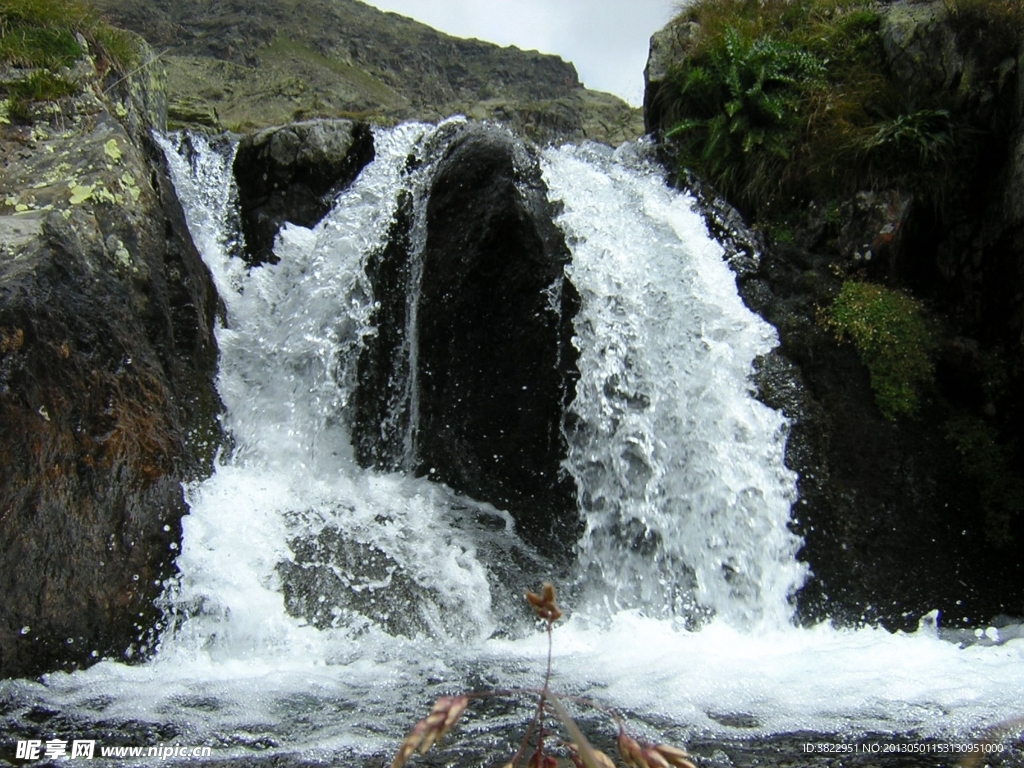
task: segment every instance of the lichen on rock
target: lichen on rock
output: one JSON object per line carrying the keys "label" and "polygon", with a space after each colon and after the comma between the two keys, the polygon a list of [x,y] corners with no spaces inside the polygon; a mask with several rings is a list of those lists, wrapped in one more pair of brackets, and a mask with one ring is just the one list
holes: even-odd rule
{"label": "lichen on rock", "polygon": [[209,471],[210,441],[218,440],[218,399],[212,382],[217,357],[212,328],[218,301],[208,274],[188,236],[184,219],[148,132],[163,125],[157,66],[151,57],[135,72],[96,68],[96,59],[87,56],[79,65],[80,93],[36,114],[34,124],[0,124],[0,184],[6,193],[0,206],[0,423],[0,462],[4,467],[0,490],[0,676],[23,676],[88,665],[104,658],[141,658],[158,631],[159,614],[153,602],[173,573],[184,506],[181,481]]}

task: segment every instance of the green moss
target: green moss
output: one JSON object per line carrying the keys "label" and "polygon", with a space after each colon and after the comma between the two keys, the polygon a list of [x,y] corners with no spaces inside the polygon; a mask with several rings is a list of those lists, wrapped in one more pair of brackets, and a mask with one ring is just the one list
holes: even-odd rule
{"label": "green moss", "polygon": [[902,292],[863,282],[847,281],[842,286],[839,296],[820,316],[821,323],[833,332],[839,340],[850,339],[868,370],[877,405],[887,419],[915,415],[920,405],[919,390],[932,379],[932,368],[929,356],[931,342],[919,302]]}

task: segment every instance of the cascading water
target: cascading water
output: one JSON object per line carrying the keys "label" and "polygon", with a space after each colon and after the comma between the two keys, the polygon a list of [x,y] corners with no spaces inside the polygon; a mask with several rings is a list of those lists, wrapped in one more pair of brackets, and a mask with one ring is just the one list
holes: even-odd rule
{"label": "cascading water", "polygon": [[618,152],[595,146],[548,153],[544,167],[551,192],[566,208],[559,221],[574,253],[570,277],[584,299],[575,329],[582,376],[572,410],[575,417],[569,464],[579,484],[588,530],[580,545],[582,565],[590,573],[599,572],[614,605],[688,617],[710,612],[742,625],[759,622],[780,627],[790,616],[789,596],[801,585],[804,571],[794,558],[800,542],[787,528],[796,479],[783,465],[785,426],[780,415],[754,400],[748,378],[753,360],[777,344],[774,330],[743,306],[719,245],[708,238],[702,218],[665,185],[662,177],[628,145]]}
{"label": "cascading water", "polygon": [[[250,269],[232,255],[230,153],[197,136],[163,141],[189,224],[225,303],[219,382],[231,444],[212,477],[189,488],[178,579],[165,592],[168,625],[156,655],[142,666],[106,661],[82,672],[0,683],[0,712],[13,732],[38,733],[39,712],[61,713],[46,725],[59,737],[103,733],[119,743],[209,744],[220,758],[380,761],[437,695],[464,688],[536,685],[547,642],[516,623],[521,589],[547,579],[552,566],[518,541],[510,515],[420,479],[359,469],[346,426],[358,350],[369,333],[373,301],[363,262],[385,240],[401,189],[417,195],[431,168],[406,172],[407,159],[435,138],[432,126],[406,125],[375,133],[376,157],[314,230],[286,226],[275,249],[280,263]],[[625,711],[653,739],[667,727],[676,739],[816,732],[834,737],[867,732],[960,738],[1024,709],[1024,640],[960,649],[926,627],[913,634],[792,627],[789,598],[805,576],[787,523],[795,479],[782,465],[785,421],[753,399],[748,381],[752,360],[774,344],[774,331],[743,308],[721,254],[686,197],[670,190],[635,146],[613,151],[591,146],[545,150],[542,169],[574,259],[568,276],[582,295],[575,326],[581,376],[568,425],[569,469],[580,488],[586,530],[580,543],[575,613],[555,634],[555,685]],[[496,711],[466,729],[493,750],[492,728],[515,726],[529,715],[515,709]],[[415,421],[415,378],[401,396]]]}

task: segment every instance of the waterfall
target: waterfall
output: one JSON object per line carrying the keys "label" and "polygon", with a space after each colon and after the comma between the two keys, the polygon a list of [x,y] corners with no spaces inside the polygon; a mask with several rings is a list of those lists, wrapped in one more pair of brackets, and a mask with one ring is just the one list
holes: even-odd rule
{"label": "waterfall", "polygon": [[[421,173],[405,174],[406,157],[428,133],[426,126],[408,125],[377,138],[377,160],[352,184],[316,232],[289,225],[281,234],[276,247],[279,263],[250,269],[225,249],[230,233],[208,234],[209,219],[188,220],[197,240],[212,246],[204,255],[223,293],[227,316],[217,335],[221,356],[218,384],[234,446],[213,477],[188,489],[192,514],[185,519],[184,547],[178,562],[183,576],[168,598],[173,612],[188,616],[189,632],[212,616],[218,628],[209,635],[220,647],[281,647],[308,642],[311,633],[293,625],[297,615],[316,627],[354,635],[369,629],[414,635],[420,633],[465,639],[488,636],[494,629],[488,575],[475,550],[483,545],[470,534],[454,539],[470,523],[457,518],[472,502],[455,500],[444,489],[400,475],[379,475],[363,471],[354,459],[346,416],[356,384],[355,368],[363,337],[375,332],[370,320],[375,300],[363,269],[363,258],[383,243],[398,205],[397,190],[412,187],[415,208],[421,208]],[[205,199],[210,181],[179,146],[168,145],[172,174],[188,210]],[[234,617],[252,612],[254,596],[261,595],[259,626],[248,627]],[[411,379],[397,408],[415,408],[415,381]],[[503,531],[509,523],[501,511],[480,508],[475,513],[498,520]],[[189,137],[200,158],[213,153],[202,137]],[[224,155],[225,173],[230,169],[230,154]],[[412,438],[404,438],[404,450],[411,450]]]}
{"label": "waterfall", "polygon": [[552,195],[565,206],[558,223],[566,232],[574,258],[569,276],[584,299],[575,325],[581,375],[574,404],[569,466],[578,484],[588,531],[579,546],[588,584],[598,577],[614,607],[639,607],[656,615],[676,615],[691,619],[713,613],[741,625],[763,622],[778,628],[790,618],[789,598],[801,584],[805,573],[794,557],[801,542],[786,528],[795,494],[795,476],[783,464],[786,424],[780,415],[756,401],[748,379],[754,359],[778,344],[774,330],[746,308],[737,295],[734,279],[690,199],[668,189],[660,172],[630,144],[616,152],[594,145],[547,152],[544,173]]}
{"label": "waterfall", "polygon": [[[548,648],[521,605],[522,590],[554,578],[569,596],[568,617],[555,631],[554,686],[615,706],[646,739],[747,738],[815,731],[841,742],[844,734],[909,734],[958,741],[1024,708],[1024,640],[964,648],[939,640],[933,626],[912,634],[792,626],[790,598],[807,574],[795,556],[800,542],[787,528],[796,479],[783,465],[786,420],[756,400],[749,379],[753,361],[776,344],[775,331],[741,305],[732,276],[688,197],[669,189],[641,143],[612,150],[590,145],[543,150],[540,165],[573,261],[566,274],[582,298],[574,329],[581,377],[566,421],[567,469],[576,482],[585,529],[575,548],[575,572],[566,575],[520,540],[510,513],[402,471],[415,449],[416,379],[411,375],[393,401],[391,431],[403,440],[393,472],[361,469],[349,430],[359,352],[373,333],[374,301],[365,261],[382,247],[401,205],[411,204],[413,252],[424,239],[423,196],[443,133],[431,125],[407,124],[375,131],[376,156],[314,229],[286,225],[275,247],[279,262],[250,268],[239,258],[231,180],[232,146],[196,135],[161,138],[188,223],[224,301],[218,382],[229,440],[211,477],[188,486],[178,577],[165,587],[162,643],[152,659],[133,667],[108,659],[87,670],[30,681],[0,681],[0,709],[13,732],[37,734],[40,712],[61,712],[55,735],[114,733],[123,744],[153,740],[214,746],[215,758],[380,764],[435,697],[470,688],[535,687]],[[513,707],[492,709],[466,729],[492,764],[528,714]],[[561,280],[549,287],[551,311],[560,311]],[[407,334],[410,371],[416,368],[415,334]],[[415,293],[406,298],[408,323],[416,323]],[[424,160],[410,171],[410,154]]]}
{"label": "waterfall", "polygon": [[[715,614],[741,625],[762,621],[780,627],[790,618],[789,599],[804,575],[794,556],[800,542],[786,527],[796,479],[783,465],[785,424],[780,415],[757,402],[748,379],[754,359],[776,344],[775,331],[743,306],[718,244],[711,240],[690,199],[669,190],[658,171],[629,145],[616,154],[593,147],[547,151],[542,168],[574,258],[569,277],[583,296],[575,326],[581,376],[571,414],[569,469],[579,489],[587,531],[578,545],[584,590],[590,600],[694,622]],[[425,197],[438,137],[423,127],[408,127],[378,137],[378,156],[316,232],[286,227],[276,248],[280,263],[248,270],[223,247],[230,234],[209,235],[210,220],[190,221],[198,241],[215,245],[207,257],[225,294],[228,318],[218,337],[222,356],[219,387],[228,409],[228,430],[237,442],[227,468],[257,462],[289,474],[301,470],[315,487],[326,473],[357,478],[363,473],[353,465],[344,413],[355,386],[354,366],[363,337],[375,332],[370,320],[374,299],[363,268],[365,257],[385,241],[403,189],[411,203],[411,257],[405,333],[406,379],[382,434],[405,422],[396,469],[411,467],[417,424],[417,300],[426,230]],[[223,179],[209,179],[203,161],[186,169],[180,150],[172,153],[175,181],[184,198],[202,201],[225,192]],[[428,158],[409,172],[404,170],[410,152]],[[284,517],[300,515],[309,525],[310,513],[292,509]],[[207,490],[192,491],[193,509]]]}

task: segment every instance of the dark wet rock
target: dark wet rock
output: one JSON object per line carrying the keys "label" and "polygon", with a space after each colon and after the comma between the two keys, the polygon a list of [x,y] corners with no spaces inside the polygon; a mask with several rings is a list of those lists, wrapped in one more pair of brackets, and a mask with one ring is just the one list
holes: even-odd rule
{"label": "dark wet rock", "polygon": [[436,596],[431,589],[417,584],[395,559],[375,545],[346,537],[336,526],[326,526],[315,536],[299,536],[288,542],[294,557],[279,564],[277,569],[281,578],[286,608],[291,615],[303,618],[319,629],[355,626],[358,618],[368,619],[382,627],[390,634],[411,637],[429,634],[433,628],[424,612],[434,605]]}
{"label": "dark wet rock", "polygon": [[567,453],[561,426],[563,413],[574,392],[576,366],[571,323],[579,303],[575,291],[563,274],[571,257],[554,219],[537,163],[504,133],[470,126],[453,142],[434,179],[427,208],[427,230],[418,316],[420,421],[417,427],[417,470],[472,496],[511,511],[524,538],[545,550],[563,551],[575,538],[575,485],[560,467]]}
{"label": "dark wet rock", "polygon": [[[365,465],[392,469],[403,466],[512,513],[523,538],[545,551],[564,553],[576,536],[575,486],[560,466],[567,452],[561,428],[564,410],[574,392],[576,354],[571,344],[572,322],[579,300],[563,273],[570,255],[555,224],[536,159],[504,130],[471,124],[454,127],[436,151],[442,153],[427,194],[425,243],[416,243],[409,234],[414,214],[410,199],[401,208],[389,244],[370,269],[379,308],[375,319],[378,329],[361,359],[355,436],[358,456]],[[411,404],[406,375],[415,346],[417,401]],[[409,296],[416,305],[415,339],[409,337]]]}
{"label": "dark wet rock", "polygon": [[[289,553],[277,566],[287,612],[319,629],[338,628],[360,631],[372,625],[384,629],[388,634],[418,637],[478,638],[482,626],[467,618],[462,594],[437,588],[435,574],[418,568],[416,537],[399,536],[382,541],[374,539],[374,531],[354,532],[340,524],[328,523],[314,533],[304,527],[307,520],[324,521],[320,511],[287,515],[297,530],[288,540]],[[460,540],[475,551],[480,561],[489,563],[487,576],[492,588],[491,614],[495,621],[494,632],[500,636],[534,631],[534,616],[520,596],[535,586],[537,572],[551,573],[551,564],[508,532],[508,518],[487,505],[451,495],[445,523],[460,531]],[[401,526],[403,522],[388,514],[379,514],[375,521],[382,526]],[[351,518],[352,510],[341,507],[331,511],[338,521]]]}
{"label": "dark wet rock", "polygon": [[233,168],[238,188],[242,226],[248,260],[251,265],[277,261],[272,252],[275,237],[283,224],[288,221],[311,229],[328,212],[337,194],[349,185],[374,156],[373,139],[368,125],[347,120],[313,120],[267,129],[244,137],[238,146]]}
{"label": "dark wet rock", "polygon": [[413,468],[412,371],[410,321],[411,311],[410,301],[415,295],[418,276],[412,269],[419,259],[418,246],[413,237],[415,211],[412,191],[403,190],[398,197],[396,212],[384,245],[369,256],[365,268],[376,306],[373,317],[375,332],[367,341],[358,361],[358,387],[354,395],[354,414],[353,442],[360,465],[390,471]]}
{"label": "dark wet rock", "polygon": [[7,195],[0,210],[0,386],[0,620],[0,676],[22,676],[144,653],[159,617],[153,603],[173,570],[183,513],[182,481],[209,471],[219,434],[216,418],[220,405],[212,383],[217,358],[212,328],[218,301],[209,276],[192,243],[157,148],[147,138],[160,97],[129,77],[102,90],[89,88],[63,105],[59,123],[0,127],[1,184]]}
{"label": "dark wet rock", "polygon": [[724,249],[724,258],[738,278],[742,280],[756,276],[761,268],[761,255],[765,249],[765,242],[762,234],[748,226],[739,212],[723,198],[717,195],[713,189],[693,173],[686,171],[681,182],[695,197],[697,208],[704,218],[710,234]]}

